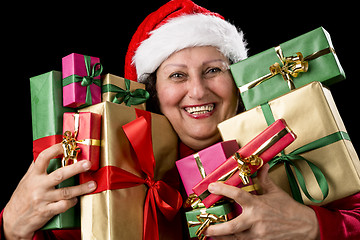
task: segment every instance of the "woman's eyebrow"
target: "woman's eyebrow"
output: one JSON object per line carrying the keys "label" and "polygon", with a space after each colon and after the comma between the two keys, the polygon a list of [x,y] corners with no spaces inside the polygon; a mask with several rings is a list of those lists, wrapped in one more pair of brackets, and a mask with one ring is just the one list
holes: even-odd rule
{"label": "woman's eyebrow", "polygon": [[212,60],[205,61],[201,64],[204,65],[206,65],[210,63],[217,62],[222,62],[227,64],[227,62],[222,59],[214,59]]}
{"label": "woman's eyebrow", "polygon": [[185,68],[188,66],[185,64],[169,63],[170,64],[166,64],[163,68],[164,70],[168,67],[178,67]]}

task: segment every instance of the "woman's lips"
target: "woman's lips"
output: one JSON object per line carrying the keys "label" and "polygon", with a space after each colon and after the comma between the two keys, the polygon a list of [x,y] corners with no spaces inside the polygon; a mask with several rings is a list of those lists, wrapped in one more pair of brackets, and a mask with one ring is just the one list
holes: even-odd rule
{"label": "woman's lips", "polygon": [[187,114],[189,116],[195,119],[206,118],[212,115],[213,112],[215,108],[215,104],[214,103],[210,103],[208,104],[187,106],[183,108]]}

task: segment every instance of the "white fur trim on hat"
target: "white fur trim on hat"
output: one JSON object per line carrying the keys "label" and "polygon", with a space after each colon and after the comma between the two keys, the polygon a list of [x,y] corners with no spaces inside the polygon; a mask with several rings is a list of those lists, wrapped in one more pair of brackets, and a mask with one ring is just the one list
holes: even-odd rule
{"label": "white fur trim on hat", "polygon": [[144,82],[144,74],[151,74],[173,53],[189,47],[202,46],[213,46],[218,48],[221,53],[235,63],[246,58],[247,54],[246,43],[243,38],[243,33],[237,30],[235,26],[220,18],[212,15],[200,14],[192,14],[174,18],[158,28],[150,32],[150,37],[143,41],[138,48],[132,60],[135,65],[139,82]]}

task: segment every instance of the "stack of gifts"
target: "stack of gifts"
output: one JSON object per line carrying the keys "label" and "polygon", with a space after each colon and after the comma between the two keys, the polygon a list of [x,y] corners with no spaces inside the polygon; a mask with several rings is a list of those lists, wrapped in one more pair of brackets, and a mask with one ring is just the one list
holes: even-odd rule
{"label": "stack of gifts", "polygon": [[[309,205],[322,205],[349,196],[358,192],[360,188],[360,163],[330,91],[327,87],[346,78],[336,54],[329,35],[326,30],[321,27],[305,34],[230,66],[231,71],[247,111],[240,114],[219,124],[218,127],[224,140],[232,140],[236,139],[239,145],[243,146],[266,127],[278,119],[285,119],[290,128],[296,133],[297,139],[279,155],[269,162],[271,168],[269,173],[274,182],[299,202]],[[258,179],[254,178],[255,184]]]}
{"label": "stack of gifts", "polygon": [[265,164],[271,165],[269,175],[275,183],[299,202],[308,205],[322,205],[358,192],[360,188],[360,162],[346,130],[328,86],[346,78],[331,42],[330,35],[321,27],[310,32],[230,66],[233,77],[247,111],[220,123],[218,128],[224,140],[178,161],[178,137],[168,120],[163,116],[146,111],[145,101],[150,97],[143,84],[131,81],[111,74],[101,75],[103,68],[98,58],[73,53],[64,57],[62,73],[54,71],[31,78],[31,96],[33,127],[33,140],[34,161],[41,151],[56,143],[62,143],[64,155],[51,160],[48,172],[84,159],[92,161],[91,170],[61,183],[58,188],[95,180],[98,187],[93,193],[81,197],[80,205],[54,217],[43,229],[71,228],[81,226],[82,239],[182,239],[181,219],[179,212],[182,202],[178,172],[186,192],[187,198],[183,205],[190,237],[205,239],[204,232],[211,224],[221,224],[241,214],[241,206],[230,200],[210,193],[208,187],[210,183],[220,181],[240,188],[253,194],[262,194],[257,182],[256,172]]}
{"label": "stack of gifts", "polygon": [[[245,107],[246,111],[219,124],[218,128],[224,141],[177,162],[177,166],[184,186],[189,197],[186,207],[193,207],[186,214],[190,236],[205,239],[203,233],[209,225],[224,222],[241,213],[236,205],[223,200],[221,196],[215,196],[207,190],[209,183],[219,181],[261,194],[263,190],[257,185],[256,171],[264,164],[268,162],[271,168],[269,174],[273,181],[300,203],[310,205],[323,205],[356,193],[360,190],[360,162],[340,116],[328,86],[345,79],[345,75],[336,54],[329,35],[322,27],[312,31],[232,65],[230,69]],[[262,153],[260,146],[264,147],[264,141],[271,142],[270,137],[280,133],[282,128],[287,137],[277,138],[276,144]],[[232,146],[234,139],[240,146],[233,146],[230,153],[228,145]],[[258,140],[267,136],[267,140]],[[273,132],[269,136],[266,132]]]}
{"label": "stack of gifts", "polygon": [[93,180],[99,185],[94,193],[80,197],[80,204],[57,216],[44,226],[43,230],[52,229],[79,228],[81,223],[82,239],[182,239],[182,232],[179,211],[182,204],[175,164],[178,156],[178,138],[168,120],[163,116],[145,111],[145,103],[149,96],[144,84],[131,81],[111,74],[101,75],[103,68],[98,58],[73,53],[62,59],[62,72],[54,71],[30,78],[33,130],[33,142],[34,162],[41,151],[57,143],[61,143],[65,154],[52,160],[48,168],[49,172],[85,159],[91,161],[92,165],[88,172],[67,180],[57,186],[61,188]]}
{"label": "stack of gifts", "polygon": [[232,140],[221,142],[207,148],[195,154],[179,160],[176,164],[188,196],[188,198],[184,207],[194,209],[186,212],[186,215],[189,232],[191,238],[196,237],[200,239],[205,239],[204,232],[209,225],[224,222],[229,220],[241,213],[241,207],[234,203],[222,200],[223,196],[212,194],[208,191],[208,185],[213,182],[221,181],[229,185],[236,186],[246,191],[256,194],[256,190],[251,177],[259,168],[265,164],[286,147],[293,142],[296,136],[288,127],[284,120],[280,119],[263,131],[241,148]]}

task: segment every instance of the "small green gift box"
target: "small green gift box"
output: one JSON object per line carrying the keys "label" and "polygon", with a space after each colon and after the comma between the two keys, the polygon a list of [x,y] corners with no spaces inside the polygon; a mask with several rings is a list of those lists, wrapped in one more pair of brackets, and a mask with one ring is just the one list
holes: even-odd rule
{"label": "small green gift box", "polygon": [[232,204],[228,202],[208,208],[202,208],[189,211],[185,213],[189,231],[190,238],[198,237],[200,239],[205,239],[203,234],[207,227],[213,224],[216,224],[228,221],[234,217],[233,211]]}
{"label": "small green gift box", "polygon": [[314,30],[281,44],[274,48],[269,49],[230,66],[231,71],[244,103],[246,110],[250,109],[282,95],[294,89],[305,85],[314,81],[318,81],[328,86],[345,79],[345,74],[341,66],[331,41],[329,33],[324,28],[320,27]]}

